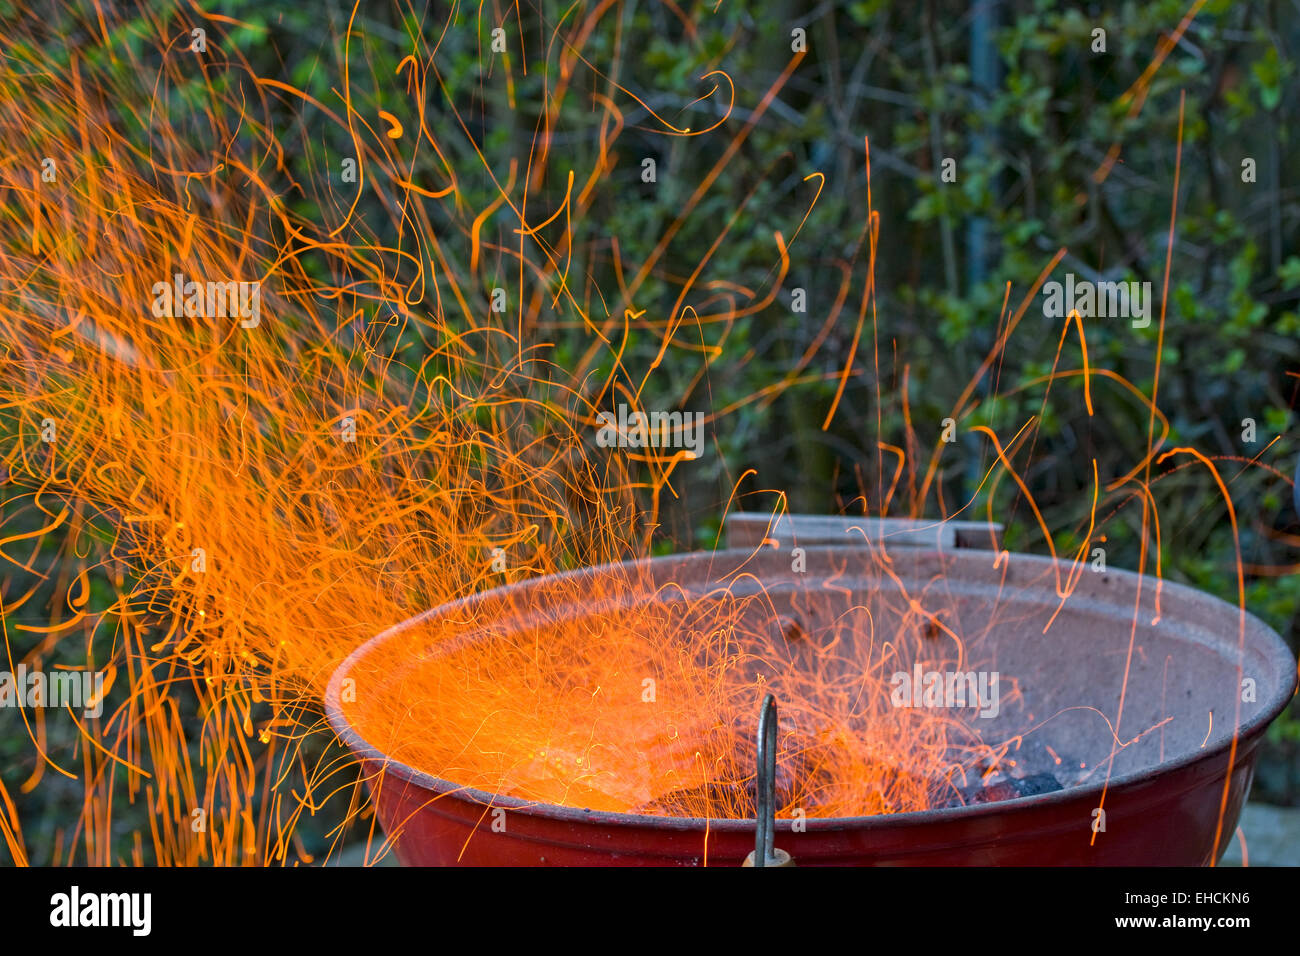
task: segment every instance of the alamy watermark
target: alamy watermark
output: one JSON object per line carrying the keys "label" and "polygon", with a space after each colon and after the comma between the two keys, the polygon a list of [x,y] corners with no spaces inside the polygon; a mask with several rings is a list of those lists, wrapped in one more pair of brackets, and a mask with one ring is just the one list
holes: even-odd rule
{"label": "alamy watermark", "polygon": [[700,412],[629,412],[627,406],[619,404],[617,415],[607,411],[597,414],[597,422],[601,425],[597,434],[597,444],[604,448],[613,447],[638,449],[649,448],[685,448],[688,458],[697,459],[702,455],[704,414]]}
{"label": "alamy watermark", "polygon": [[937,708],[971,707],[979,708],[978,716],[985,718],[997,717],[1000,709],[1000,672],[924,671],[920,662],[916,662],[912,672],[895,672],[891,678],[891,701],[895,707],[914,707]]}
{"label": "alamy watermark", "polygon": [[29,671],[25,664],[19,664],[15,672],[0,671],[0,707],[69,707],[81,709],[85,717],[100,717],[103,711],[104,673],[72,670],[47,673],[40,671]]}
{"label": "alamy watermark", "polygon": [[1054,281],[1045,283],[1042,291],[1045,296],[1044,315],[1049,318],[1064,318],[1077,311],[1081,318],[1131,318],[1133,328],[1145,328],[1150,325],[1152,312],[1152,291],[1150,282],[1124,281],[1076,281],[1074,273],[1066,273],[1064,284]]}
{"label": "alamy watermark", "polygon": [[68,893],[56,893],[51,898],[50,925],[55,928],[114,927],[129,928],[136,937],[148,936],[151,932],[152,895],[148,892],[82,892],[78,885],[72,885]]}
{"label": "alamy watermark", "polygon": [[260,282],[229,281],[223,282],[206,282],[186,281],[180,273],[174,275],[172,283],[156,282],[151,290],[153,296],[152,313],[157,318],[175,318],[183,315],[187,317],[222,318],[236,317],[241,319],[240,326],[249,330],[260,325]]}

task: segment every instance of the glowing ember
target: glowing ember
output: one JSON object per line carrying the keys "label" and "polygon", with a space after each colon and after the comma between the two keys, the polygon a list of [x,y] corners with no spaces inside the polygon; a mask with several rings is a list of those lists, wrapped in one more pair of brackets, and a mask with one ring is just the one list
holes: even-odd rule
{"label": "glowing ember", "polygon": [[[800,810],[811,816],[854,816],[917,810],[953,803],[980,775],[974,766],[997,761],[998,753],[980,739],[978,707],[945,707],[942,697],[899,707],[896,677],[914,661],[949,672],[965,655],[960,641],[932,636],[931,617],[904,602],[860,604],[845,600],[842,587],[808,595],[798,614],[803,624],[795,641],[779,623],[769,590],[744,573],[708,594],[689,593],[619,567],[576,585],[560,579],[520,597],[504,593],[463,620],[419,626],[358,664],[344,709],[364,738],[391,758],[464,786],[525,799],[592,809],[696,817],[753,817],[754,702],[770,690],[783,702],[778,792],[782,813]],[[1013,687],[999,703],[1014,703]]]}

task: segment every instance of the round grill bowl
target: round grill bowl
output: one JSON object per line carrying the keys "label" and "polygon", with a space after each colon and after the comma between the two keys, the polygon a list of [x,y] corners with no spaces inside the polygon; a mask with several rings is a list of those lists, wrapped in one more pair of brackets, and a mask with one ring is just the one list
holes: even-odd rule
{"label": "round grill bowl", "polygon": [[[906,613],[907,595],[963,636],[970,658],[1014,681],[1021,692],[994,717],[977,720],[986,741],[1025,736],[1016,756],[1031,770],[1051,769],[1050,752],[1093,769],[1086,781],[1051,793],[953,808],[862,817],[808,818],[802,833],[778,819],[775,843],[801,865],[1207,865],[1217,861],[1228,845],[1253,777],[1259,739],[1295,693],[1296,662],[1281,639],[1260,620],[1200,591],[1123,571],[1083,572],[1064,606],[1056,588],[1068,580],[1070,566],[1035,556],[978,551],[891,549],[888,575],[882,575],[879,551],[828,546],[806,549],[806,570],[795,572],[788,552],[741,550],[671,556],[618,566],[617,571],[642,584],[627,591],[627,602],[660,600],[659,585],[702,595],[726,582],[732,593],[766,591],[772,612],[794,614],[813,636],[838,628],[860,629],[869,611],[878,633]],[[462,787],[388,758],[357,731],[339,694],[347,677],[371,689],[400,683],[386,662],[398,654],[425,652],[430,628],[453,631],[460,647],[545,620],[582,616],[609,599],[608,569],[592,568],[496,589],[421,614],[374,637],[340,664],[326,691],[326,715],[333,730],[364,767],[380,821],[401,863],[412,865],[739,865],[754,847],[754,821],[663,817],[598,811],[535,803]],[[507,826],[496,833],[494,807],[506,810]],[[1112,732],[1124,691],[1123,719]]]}

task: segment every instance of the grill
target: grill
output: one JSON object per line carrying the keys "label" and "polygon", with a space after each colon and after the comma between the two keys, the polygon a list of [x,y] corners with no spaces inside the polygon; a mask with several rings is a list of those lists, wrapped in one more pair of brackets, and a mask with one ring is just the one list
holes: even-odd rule
{"label": "grill", "polygon": [[[788,519],[785,525],[741,514],[728,522],[731,550],[652,559],[618,567],[643,585],[625,596],[629,603],[666,600],[661,586],[673,584],[673,594],[703,595],[720,586],[761,589],[778,620],[796,622],[804,640],[860,639],[856,623],[868,612],[878,629],[898,618],[905,593],[963,634],[969,659],[987,662],[1019,690],[995,715],[980,721],[985,739],[1014,740],[1015,774],[958,805],[917,812],[775,822],[774,844],[800,865],[1208,865],[1225,851],[1251,783],[1260,737],[1295,692],[1296,662],[1281,639],[1258,619],[1199,591],[1120,570],[1082,572],[1066,600],[1057,591],[1069,568],[1048,558],[977,548],[997,545],[997,528],[946,524],[904,526],[839,519]],[[431,611],[389,629],[358,649],[337,669],[326,694],[327,717],[336,734],[364,766],[380,822],[403,863],[415,865],[741,865],[755,848],[756,820],[686,818],[607,812],[533,802],[464,787],[395,761],[364,739],[339,692],[348,677],[366,686],[400,685],[391,660],[449,650],[424,645],[429,629],[469,621],[452,642],[461,649],[546,620],[589,613],[572,595],[596,591],[610,568],[592,568],[500,588]],[[806,567],[792,571],[790,547],[803,547]],[[499,831],[491,825],[499,808],[510,822]]]}

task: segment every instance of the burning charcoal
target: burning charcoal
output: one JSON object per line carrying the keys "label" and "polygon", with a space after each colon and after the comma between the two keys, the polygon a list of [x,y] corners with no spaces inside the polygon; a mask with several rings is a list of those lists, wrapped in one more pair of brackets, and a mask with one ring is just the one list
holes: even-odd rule
{"label": "burning charcoal", "polygon": [[[709,816],[727,812],[739,817],[754,816],[757,801],[756,778],[732,782],[714,781],[702,786],[682,788],[664,793],[631,811],[636,813],[673,816]],[[793,799],[798,783],[807,773],[807,769],[798,755],[776,761],[775,801],[778,808],[785,806]],[[755,759],[745,754],[740,761]]]}
{"label": "burning charcoal", "polygon": [[934,809],[951,809],[967,805],[967,798],[959,791],[954,790],[946,795],[935,799],[933,806]]}
{"label": "burning charcoal", "polygon": [[1034,796],[1057,791],[1064,789],[1053,775],[1045,773],[1040,773],[1021,778],[999,777],[994,781],[984,785],[977,785],[969,794],[967,803],[978,804],[1002,801],[1027,796]]}
{"label": "burning charcoal", "polygon": [[715,808],[736,806],[746,799],[743,787],[733,784],[712,783],[702,787],[680,789],[664,794],[646,804],[633,808],[631,813],[670,816],[702,816],[717,812]]}
{"label": "burning charcoal", "polygon": [[1007,780],[1002,781],[978,788],[971,796],[969,800],[969,804],[981,804],[1013,799],[1021,795],[1015,785],[1014,781]]}
{"label": "burning charcoal", "polygon": [[1055,777],[1049,773],[1039,773],[1020,779],[1011,781],[1016,785],[1020,796],[1033,796],[1058,791],[1064,789]]}

